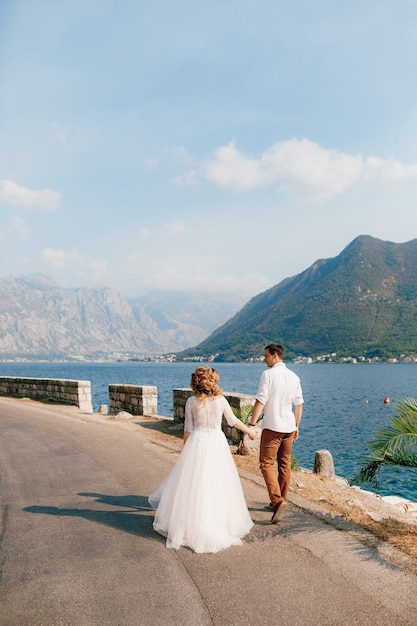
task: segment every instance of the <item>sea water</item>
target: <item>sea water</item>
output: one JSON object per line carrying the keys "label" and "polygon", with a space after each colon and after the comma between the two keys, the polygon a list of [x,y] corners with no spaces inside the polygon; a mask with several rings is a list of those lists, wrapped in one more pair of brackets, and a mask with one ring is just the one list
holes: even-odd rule
{"label": "sea water", "polygon": [[[389,424],[388,418],[395,412],[395,403],[407,397],[417,397],[417,364],[294,364],[286,365],[300,376],[305,401],[298,442],[294,443],[293,452],[300,466],[309,469],[313,469],[315,450],[326,449],[332,453],[336,474],[350,480],[357,474],[367,453],[367,445],[376,431]],[[172,389],[189,387],[190,375],[198,364],[192,363],[123,363],[5,362],[0,364],[0,375],[9,376],[87,380],[91,381],[93,408],[95,412],[100,404],[108,404],[108,385],[116,384],[155,385],[158,390],[158,414],[172,418]],[[266,368],[263,363],[217,363],[213,366],[219,371],[221,387],[228,392],[255,394],[261,372]],[[380,476],[380,494],[385,495],[399,495],[417,502],[417,469],[387,466],[382,469]],[[390,403],[383,402],[386,397],[390,398]]]}

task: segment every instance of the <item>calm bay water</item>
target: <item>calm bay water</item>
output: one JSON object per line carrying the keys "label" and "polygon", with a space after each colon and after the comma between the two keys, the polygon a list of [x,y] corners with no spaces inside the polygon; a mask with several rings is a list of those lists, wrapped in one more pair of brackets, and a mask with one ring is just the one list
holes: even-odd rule
{"label": "calm bay water", "polygon": [[[299,440],[295,444],[293,450],[300,466],[312,470],[315,450],[328,449],[332,453],[337,474],[349,480],[355,475],[367,450],[367,444],[376,430],[388,424],[388,417],[392,416],[395,403],[407,397],[417,397],[417,365],[409,364],[287,364],[301,378],[305,402]],[[0,375],[47,378],[91,380],[93,406],[94,412],[102,404],[108,404],[108,384],[118,384],[156,385],[158,389],[158,411],[160,415],[172,416],[172,390],[176,388],[189,387],[190,376],[197,364],[189,363],[0,363]],[[225,391],[255,394],[260,374],[265,368],[264,363],[246,364],[234,364],[218,363],[214,365],[221,375],[220,384]],[[417,502],[417,469],[388,467],[382,471],[380,494],[385,495],[399,495]],[[383,401],[386,396],[390,397],[391,403],[385,405]]]}

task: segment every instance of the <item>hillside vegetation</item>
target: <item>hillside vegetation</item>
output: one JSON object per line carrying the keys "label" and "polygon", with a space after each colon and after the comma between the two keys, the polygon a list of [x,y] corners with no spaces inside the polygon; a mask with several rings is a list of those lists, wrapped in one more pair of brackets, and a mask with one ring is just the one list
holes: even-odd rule
{"label": "hillside vegetation", "polygon": [[284,345],[288,356],[312,356],[335,353],[341,356],[386,357],[417,353],[417,239],[401,244],[387,242],[368,236],[358,236],[335,258],[319,260],[303,272],[280,283],[254,298],[231,319],[215,331],[199,345],[182,353],[179,357],[202,356],[209,357],[215,355],[215,360],[241,360],[262,355],[265,344],[278,341]]}

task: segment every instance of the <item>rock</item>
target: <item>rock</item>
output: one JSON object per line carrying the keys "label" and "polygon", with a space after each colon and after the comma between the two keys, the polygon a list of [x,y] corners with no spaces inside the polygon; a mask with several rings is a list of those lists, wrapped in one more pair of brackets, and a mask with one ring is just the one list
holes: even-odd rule
{"label": "rock", "polygon": [[343,486],[348,487],[350,486],[348,480],[343,477],[337,476],[335,478],[335,482],[339,485]]}
{"label": "rock", "polygon": [[121,411],[114,417],[117,419],[121,419],[119,418],[125,419],[129,419],[133,418],[133,415],[125,411]]}
{"label": "rock", "polygon": [[355,506],[359,508],[363,509],[363,505],[361,501],[357,499],[351,499],[347,501],[347,504],[350,506]]}

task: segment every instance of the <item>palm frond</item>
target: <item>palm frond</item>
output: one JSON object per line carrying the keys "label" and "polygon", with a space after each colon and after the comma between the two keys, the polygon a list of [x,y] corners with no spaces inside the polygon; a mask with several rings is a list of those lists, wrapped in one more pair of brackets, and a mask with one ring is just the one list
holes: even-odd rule
{"label": "palm frond", "polygon": [[370,461],[365,465],[361,468],[359,472],[351,482],[351,484],[359,484],[366,483],[368,484],[377,491],[379,491],[380,483],[378,479],[378,472],[382,463],[381,461]]}
{"label": "palm frond", "polygon": [[412,398],[407,398],[395,405],[396,415],[389,419],[391,425],[385,427],[376,433],[370,442],[368,447],[369,453],[369,460],[378,461],[398,465],[417,467],[417,401]]}
{"label": "palm frond", "polygon": [[[252,416],[253,409],[253,405],[244,405],[238,408],[232,406],[232,410],[236,417],[245,424],[247,424]],[[238,429],[240,443],[235,454],[242,455],[246,455],[250,454],[249,450],[244,441],[246,434],[242,431]]]}
{"label": "palm frond", "polygon": [[247,424],[252,414],[253,410],[253,406],[248,404],[249,405],[244,405],[238,408],[232,406],[232,410],[236,417],[245,424]]}
{"label": "palm frond", "polygon": [[412,467],[417,467],[417,400],[409,397],[395,405],[396,416],[389,418],[390,424],[377,432],[368,444],[368,457],[353,482],[366,482],[379,489],[379,482],[377,478],[378,471],[383,464]]}

